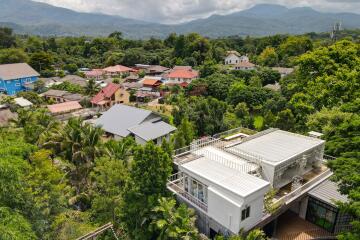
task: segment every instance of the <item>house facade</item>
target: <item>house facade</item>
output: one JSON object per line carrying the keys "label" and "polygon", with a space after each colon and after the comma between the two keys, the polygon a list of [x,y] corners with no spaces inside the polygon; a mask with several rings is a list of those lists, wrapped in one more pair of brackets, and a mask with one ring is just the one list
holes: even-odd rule
{"label": "house facade", "polygon": [[98,107],[104,110],[109,108],[115,104],[122,103],[128,103],[129,101],[129,94],[125,89],[124,87],[118,84],[110,83],[107,86],[100,90],[100,92],[91,99],[91,102],[94,107]]}
{"label": "house facade", "polygon": [[194,80],[198,78],[199,78],[199,72],[195,70],[191,69],[193,68],[189,66],[175,66],[169,73],[164,76],[167,85],[176,85],[185,84],[183,83],[189,84]]}
{"label": "house facade", "polygon": [[14,95],[19,92],[28,90],[26,85],[35,83],[40,75],[32,68],[28,64],[24,63],[17,63],[15,64],[8,64],[0,65],[0,93],[4,93],[8,95]]}
{"label": "house facade", "polygon": [[242,62],[249,62],[249,57],[246,55],[241,55],[236,51],[228,51],[225,60],[225,65],[235,65]]}
{"label": "house facade", "polygon": [[275,221],[279,215],[271,214],[265,211],[265,195],[272,188],[278,191],[271,203],[279,203],[280,212],[290,210],[303,219],[307,219],[306,213],[310,211],[308,207],[308,196],[310,191],[330,177],[332,172],[326,167],[324,152],[324,140],[305,136],[275,129],[270,129],[244,138],[235,132],[224,133],[226,139],[216,136],[194,141],[190,146],[175,151],[174,164],[177,173],[170,177],[167,186],[170,191],[174,193],[177,199],[195,210],[197,215],[197,226],[201,232],[211,237],[217,234],[230,235],[238,234],[239,230],[249,231],[255,228],[262,228],[271,222]]}
{"label": "house facade", "polygon": [[256,69],[256,65],[250,62],[239,62],[239,63],[234,65],[234,70],[238,70],[245,71],[255,70]]}

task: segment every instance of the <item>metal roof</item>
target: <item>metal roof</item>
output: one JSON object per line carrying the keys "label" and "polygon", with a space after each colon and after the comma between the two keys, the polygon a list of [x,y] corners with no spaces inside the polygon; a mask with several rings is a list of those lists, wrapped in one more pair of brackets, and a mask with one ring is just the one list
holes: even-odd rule
{"label": "metal roof", "polygon": [[128,128],[128,132],[129,131],[135,135],[147,141],[153,140],[166,135],[176,130],[177,129],[173,126],[168,124],[162,121],[157,121],[159,122],[146,122],[136,126]]}
{"label": "metal roof", "polygon": [[0,65],[0,79],[5,80],[10,80],[22,78],[40,76],[39,73],[26,63],[17,63],[13,64],[6,64]]}
{"label": "metal roof", "polygon": [[69,94],[69,92],[62,90],[51,89],[39,95],[42,96],[50,96],[61,97],[65,95],[65,94]]}
{"label": "metal roof", "polygon": [[243,142],[231,147],[235,150],[239,151],[243,151],[260,157],[260,159],[273,165],[276,165],[322,144],[324,144],[324,140],[317,139],[280,130],[275,130],[262,135],[260,134],[259,136],[247,141]]}
{"label": "metal roof", "polygon": [[320,184],[309,192],[309,195],[314,197],[325,202],[334,206],[336,206],[335,201],[347,202],[348,200],[347,196],[341,194],[338,190],[338,185],[330,180],[326,180]]}
{"label": "metal roof", "polygon": [[214,187],[215,186],[223,188],[237,195],[242,197],[246,197],[270,185],[268,182],[259,178],[232,168],[228,167],[224,165],[219,162],[212,160],[206,157],[202,157],[195,160],[183,164],[178,167],[186,172],[189,172],[198,176],[206,180],[211,183],[210,186]]}
{"label": "metal roof", "polygon": [[153,113],[151,111],[125,105],[121,104],[116,104],[103,114],[100,118],[96,120],[96,125],[101,125],[104,130],[109,133],[123,137],[127,137],[130,133],[128,130],[128,128],[141,124],[144,121]]}
{"label": "metal roof", "polygon": [[213,146],[208,146],[199,149],[193,152],[196,153],[194,154],[201,155],[207,158],[221,163],[226,166],[231,166],[231,168],[234,168],[240,171],[247,172],[253,171],[258,169],[260,167],[255,164],[248,161],[239,157],[224,151],[220,149]]}
{"label": "metal roof", "polygon": [[22,107],[26,107],[34,105],[32,104],[33,103],[28,100],[22,97],[18,97],[20,98],[15,98],[14,100],[16,104]]}

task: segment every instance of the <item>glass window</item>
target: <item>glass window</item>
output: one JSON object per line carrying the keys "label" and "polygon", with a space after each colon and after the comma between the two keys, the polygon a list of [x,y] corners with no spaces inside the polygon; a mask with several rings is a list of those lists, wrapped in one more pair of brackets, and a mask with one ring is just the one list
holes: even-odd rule
{"label": "glass window", "polygon": [[336,220],[336,218],[338,211],[337,209],[314,198],[309,197],[309,199],[306,217],[306,220],[310,221],[316,225],[321,227],[330,232],[333,232]]}
{"label": "glass window", "polygon": [[250,217],[250,206],[247,206],[246,208],[242,210],[241,215],[241,219],[242,221],[245,220],[245,219]]}

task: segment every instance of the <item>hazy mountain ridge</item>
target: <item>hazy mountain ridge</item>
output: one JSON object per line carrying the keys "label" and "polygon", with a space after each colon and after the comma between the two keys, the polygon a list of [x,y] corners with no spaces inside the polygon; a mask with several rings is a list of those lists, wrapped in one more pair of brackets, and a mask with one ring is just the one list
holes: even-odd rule
{"label": "hazy mountain ridge", "polygon": [[342,21],[344,28],[360,28],[360,15],[349,13],[325,13],[319,12],[307,7],[289,9],[281,5],[262,4],[246,10],[226,15],[213,15],[208,18],[195,20],[187,23],[171,25],[152,23],[115,16],[93,13],[81,13],[70,10],[28,0],[0,0],[0,25],[13,26],[16,32],[43,35],[90,35],[94,36],[101,35],[107,35],[114,31],[122,31],[126,37],[135,38],[164,37],[173,32],[182,33],[197,32],[206,36],[215,37],[234,35],[252,35],[259,36],[280,33],[299,34],[307,32],[318,32],[329,31],[333,23],[338,21]]}

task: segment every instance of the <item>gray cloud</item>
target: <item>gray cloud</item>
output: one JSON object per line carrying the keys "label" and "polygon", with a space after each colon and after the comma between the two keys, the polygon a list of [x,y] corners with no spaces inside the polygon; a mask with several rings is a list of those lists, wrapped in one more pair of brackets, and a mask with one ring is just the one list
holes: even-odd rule
{"label": "gray cloud", "polygon": [[166,23],[175,23],[182,22],[209,16],[213,14],[225,14],[245,9],[260,3],[269,3],[285,5],[289,7],[310,6],[318,10],[335,12],[342,11],[346,11],[360,13],[360,0],[35,0],[35,1],[48,3],[54,5],[68,8],[79,11],[92,12],[98,12],[142,20]]}

